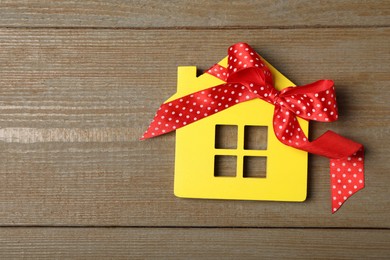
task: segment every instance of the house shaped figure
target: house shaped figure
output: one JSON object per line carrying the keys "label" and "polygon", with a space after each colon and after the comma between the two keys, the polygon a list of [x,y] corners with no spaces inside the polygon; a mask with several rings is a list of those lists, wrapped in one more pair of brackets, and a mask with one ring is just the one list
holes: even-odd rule
{"label": "house shaped figure", "polygon": [[[186,198],[228,199],[251,200],[296,201],[302,201],[306,200],[307,182],[307,153],[303,151],[287,146],[278,141],[272,127],[274,106],[260,99],[255,99],[235,105],[215,114],[176,130],[176,148],[174,190],[175,196]],[[177,93],[166,101],[171,101],[186,95],[224,83],[219,79],[207,73],[197,77],[197,67],[178,67]],[[295,85],[268,63],[264,61],[269,68],[274,78],[275,86],[278,90]],[[308,121],[298,118],[300,124],[303,131],[308,135]],[[223,67],[227,67],[227,57],[218,63]]]}

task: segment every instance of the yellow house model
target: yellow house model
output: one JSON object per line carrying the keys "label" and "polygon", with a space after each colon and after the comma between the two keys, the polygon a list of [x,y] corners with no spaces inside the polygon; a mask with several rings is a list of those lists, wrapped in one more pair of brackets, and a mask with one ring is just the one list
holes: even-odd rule
{"label": "yellow house model", "polygon": [[[255,99],[241,103],[215,114],[176,130],[176,148],[174,190],[175,195],[179,197],[190,198],[257,200],[290,201],[302,201],[306,200],[307,182],[307,152],[302,151],[285,145],[278,141],[273,131],[273,114],[274,106],[260,99]],[[206,73],[197,78],[196,67],[178,67],[177,93],[166,101],[171,101],[194,92],[224,83],[219,79]],[[272,66],[265,61],[274,77],[275,86],[278,90],[295,85]],[[299,118],[302,130],[308,135],[308,122]],[[227,57],[219,63],[222,67],[227,67]]]}

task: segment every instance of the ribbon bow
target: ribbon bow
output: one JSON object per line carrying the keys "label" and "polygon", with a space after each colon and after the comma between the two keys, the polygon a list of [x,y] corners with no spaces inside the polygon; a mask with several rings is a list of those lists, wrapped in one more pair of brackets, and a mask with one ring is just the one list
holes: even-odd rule
{"label": "ribbon bow", "polygon": [[237,43],[228,49],[228,68],[216,64],[206,72],[220,79],[226,83],[202,90],[161,105],[148,129],[140,139],[146,139],[167,133],[212,115],[237,104],[257,98],[261,99],[274,105],[273,128],[277,139],[284,144],[292,147],[329,158],[330,164],[332,203],[332,213],[335,213],[348,198],[364,187],[364,147],[360,144],[339,135],[332,131],[328,131],[315,140],[310,142],[300,127],[297,116],[309,120],[325,122],[331,122],[337,120],[338,116],[334,83],[330,80],[320,80],[305,86],[289,87],[279,91],[275,89],[271,72],[258,54],[247,43]]}

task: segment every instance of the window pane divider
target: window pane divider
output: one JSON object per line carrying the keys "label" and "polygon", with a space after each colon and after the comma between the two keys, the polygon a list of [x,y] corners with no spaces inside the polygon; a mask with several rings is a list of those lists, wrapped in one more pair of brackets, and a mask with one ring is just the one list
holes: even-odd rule
{"label": "window pane divider", "polygon": [[241,153],[236,149],[215,149],[214,152],[215,150],[214,154],[217,155],[231,155],[236,156]]}
{"label": "window pane divider", "polygon": [[244,149],[244,131],[245,125],[238,125],[237,134],[237,150],[241,151],[242,150]]}
{"label": "window pane divider", "polygon": [[237,161],[236,178],[238,178],[243,179],[244,177],[244,173],[243,169],[244,165],[244,157],[241,153],[241,155],[237,155]]}
{"label": "window pane divider", "polygon": [[215,149],[214,152],[215,155],[225,155],[244,156],[257,156],[264,157],[268,156],[268,151],[266,150],[251,150],[233,149]]}

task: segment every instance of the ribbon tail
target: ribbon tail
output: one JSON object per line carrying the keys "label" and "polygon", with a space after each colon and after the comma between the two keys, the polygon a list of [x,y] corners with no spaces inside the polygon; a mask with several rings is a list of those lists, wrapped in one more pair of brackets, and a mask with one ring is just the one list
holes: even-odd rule
{"label": "ribbon tail", "polygon": [[180,128],[212,115],[240,103],[256,98],[256,96],[240,84],[222,84],[217,86],[202,90],[166,103],[162,104],[158,110],[153,120],[147,130],[140,139],[142,140],[154,137],[174,131]]}
{"label": "ribbon tail", "polygon": [[144,133],[140,139],[141,140],[143,140],[161,135],[167,133],[174,131],[177,127],[174,123],[173,125],[173,120],[177,120],[172,117],[176,112],[176,110],[172,116],[172,111],[168,109],[169,105],[167,104],[162,104],[156,113],[155,117],[154,118],[150,124],[148,128]]}
{"label": "ribbon tail", "polygon": [[344,137],[332,131],[328,131],[312,142],[309,141],[301,129],[298,121],[293,114],[289,112],[285,107],[275,107],[274,122],[274,130],[275,134],[280,141],[285,144],[307,152],[323,156],[330,159],[331,190],[332,202],[332,213],[336,212],[346,200],[358,191],[364,188],[364,147],[360,144]]}
{"label": "ribbon tail", "polygon": [[364,173],[364,148],[362,145],[359,150],[351,155],[343,158],[330,160],[331,187],[332,203],[332,213],[335,213],[345,202],[348,199],[358,191],[364,188],[365,184]]}
{"label": "ribbon tail", "polygon": [[364,188],[364,148],[362,145],[335,133],[332,131],[328,131],[312,142],[306,145],[305,150],[318,155],[324,156],[330,159],[331,192],[332,200],[332,213],[334,213],[343,205],[345,201],[358,191]]}

